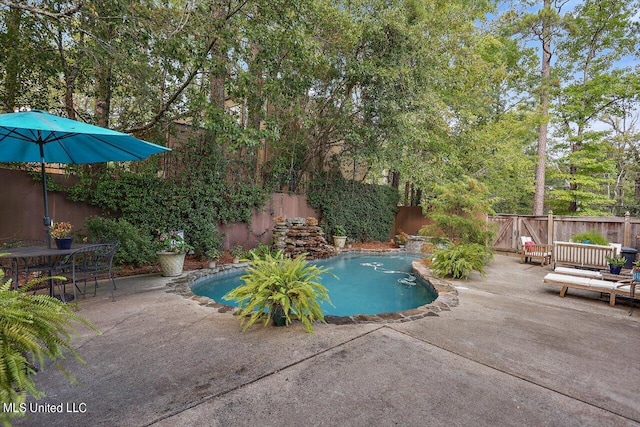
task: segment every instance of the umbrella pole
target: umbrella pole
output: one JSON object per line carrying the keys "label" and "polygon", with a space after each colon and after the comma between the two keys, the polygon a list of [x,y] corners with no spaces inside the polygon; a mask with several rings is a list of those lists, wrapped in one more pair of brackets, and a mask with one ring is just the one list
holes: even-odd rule
{"label": "umbrella pole", "polygon": [[[44,157],[42,157],[41,166],[41,177],[43,189],[44,211],[44,217],[43,221],[46,228],[46,238],[47,248],[51,248],[51,240],[50,233],[51,219],[49,216],[48,198],[47,191],[47,182],[46,177]],[[42,154],[43,149],[41,144],[40,149]]]}

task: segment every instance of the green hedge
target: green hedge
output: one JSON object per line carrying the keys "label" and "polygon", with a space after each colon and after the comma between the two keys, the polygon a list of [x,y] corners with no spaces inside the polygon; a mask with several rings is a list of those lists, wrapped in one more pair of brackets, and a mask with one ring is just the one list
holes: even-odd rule
{"label": "green hedge", "polygon": [[313,177],[307,196],[309,205],[321,213],[320,224],[328,235],[333,234],[335,226],[343,226],[348,237],[356,241],[386,241],[390,239],[392,232],[399,199],[399,195],[397,190],[389,186],[369,184],[344,179],[339,172],[333,171],[318,174]]}
{"label": "green hedge", "polygon": [[263,207],[267,194],[260,185],[255,183],[249,160],[228,155],[212,140],[184,142],[180,149],[171,153],[177,164],[185,167],[176,167],[172,175],[166,178],[160,177],[154,168],[132,171],[114,167],[78,171],[82,181],[70,190],[70,197],[75,200],[81,200],[100,207],[106,211],[108,217],[122,219],[132,225],[144,239],[155,239],[160,232],[175,230],[184,230],[187,243],[194,247],[194,254],[211,258],[221,248],[222,236],[217,228],[218,224],[250,221],[252,209]]}

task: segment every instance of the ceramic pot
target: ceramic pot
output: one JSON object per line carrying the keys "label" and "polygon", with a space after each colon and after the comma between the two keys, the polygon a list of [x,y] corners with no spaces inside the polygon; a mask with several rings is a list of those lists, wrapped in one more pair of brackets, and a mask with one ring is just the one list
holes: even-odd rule
{"label": "ceramic pot", "polygon": [[69,237],[65,238],[56,238],[55,241],[56,247],[60,250],[70,249],[73,241],[73,237]]}
{"label": "ceramic pot", "polygon": [[156,253],[162,270],[162,275],[168,277],[179,276],[183,271],[184,262],[186,253],[180,252],[167,252],[161,251]]}
{"label": "ceramic pot", "polygon": [[623,266],[619,266],[609,265],[610,273],[613,274],[620,274],[621,270],[622,270]]}

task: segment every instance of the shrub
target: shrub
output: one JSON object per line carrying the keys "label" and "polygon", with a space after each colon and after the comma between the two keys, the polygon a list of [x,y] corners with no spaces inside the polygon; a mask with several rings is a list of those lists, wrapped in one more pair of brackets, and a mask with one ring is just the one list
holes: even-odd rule
{"label": "shrub", "polygon": [[119,240],[120,244],[114,258],[115,265],[130,265],[139,266],[155,262],[155,244],[153,240],[153,236],[149,233],[136,227],[126,220],[122,219],[115,220],[97,216],[89,218],[85,221],[85,225],[88,230],[88,238],[92,241],[110,242]]}
{"label": "shrub", "polygon": [[432,270],[436,275],[441,277],[448,276],[455,278],[467,278],[472,271],[478,271],[483,277],[485,274],[484,267],[492,258],[492,252],[485,246],[474,243],[469,244],[453,244],[445,248],[439,248],[435,250],[434,257],[431,266]]}
{"label": "shrub", "polygon": [[[171,170],[167,177],[159,177],[154,168],[132,171],[113,168],[77,169],[81,182],[68,190],[72,200],[81,200],[100,207],[110,216],[127,220],[145,235],[151,235],[155,229],[175,230],[184,229],[187,242],[193,246],[196,255],[212,258],[221,247],[222,236],[217,227],[221,224],[250,221],[252,210],[263,206],[267,195],[255,181],[250,159],[237,156],[229,156],[225,148],[227,144],[226,131],[218,134],[214,132],[183,142],[170,153],[171,163],[180,166]],[[136,167],[143,167],[144,163],[136,162]],[[216,136],[223,137],[224,142],[216,140]]]}
{"label": "shrub", "polygon": [[419,234],[425,236],[448,239],[456,243],[477,243],[485,246],[493,236],[493,231],[487,226],[486,215],[491,212],[490,205],[490,198],[487,188],[481,183],[469,177],[466,177],[458,181],[436,186],[434,190],[435,196],[425,203],[425,215],[433,221],[419,230]]}
{"label": "shrub", "polygon": [[594,230],[590,230],[582,232],[576,234],[571,237],[571,242],[582,243],[588,243],[598,245],[605,245],[605,246],[609,244],[608,240],[601,234]]}

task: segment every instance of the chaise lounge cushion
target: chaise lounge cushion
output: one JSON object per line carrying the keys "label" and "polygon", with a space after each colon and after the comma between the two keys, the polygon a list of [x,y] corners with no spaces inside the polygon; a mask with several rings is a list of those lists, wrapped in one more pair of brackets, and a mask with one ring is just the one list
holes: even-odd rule
{"label": "chaise lounge cushion", "polygon": [[610,304],[611,306],[615,305],[615,295],[621,295],[630,296],[630,288],[627,284],[594,278],[574,276],[565,274],[560,274],[553,272],[555,273],[549,273],[544,277],[543,282],[562,286],[560,296],[564,297],[568,289],[571,288],[590,290],[598,292],[610,294]]}
{"label": "chaise lounge cushion", "polygon": [[557,267],[554,269],[554,273],[573,276],[593,278],[597,279],[601,279],[602,275],[599,271],[582,269],[566,267]]}

